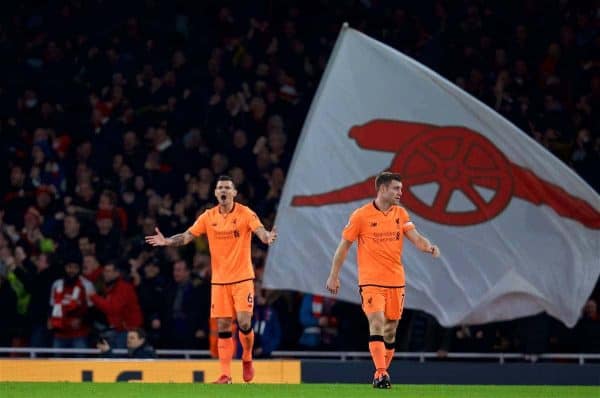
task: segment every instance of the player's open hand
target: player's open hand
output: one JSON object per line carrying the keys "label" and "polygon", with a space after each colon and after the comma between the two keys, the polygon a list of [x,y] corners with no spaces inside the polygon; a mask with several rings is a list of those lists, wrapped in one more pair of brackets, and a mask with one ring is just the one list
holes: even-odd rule
{"label": "player's open hand", "polygon": [[167,244],[167,240],[159,230],[160,229],[156,228],[155,227],[156,235],[146,236],[145,239],[146,243],[147,243],[153,246],[166,246]]}
{"label": "player's open hand", "polygon": [[272,230],[269,232],[267,242],[268,245],[272,244],[276,239],[278,236],[277,230],[275,226],[273,226]]}
{"label": "player's open hand", "polygon": [[435,258],[436,258],[440,257],[441,253],[439,247],[436,245],[432,245],[431,251],[431,255]]}
{"label": "player's open hand", "polygon": [[330,275],[327,280],[326,285],[327,290],[334,295],[338,293],[340,286],[340,282],[338,277],[335,277]]}

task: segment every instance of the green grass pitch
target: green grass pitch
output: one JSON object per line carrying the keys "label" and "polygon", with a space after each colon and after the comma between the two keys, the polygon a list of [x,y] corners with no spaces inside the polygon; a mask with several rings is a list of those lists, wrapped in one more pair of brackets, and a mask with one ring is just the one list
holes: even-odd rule
{"label": "green grass pitch", "polygon": [[486,386],[476,385],[472,386],[458,385],[394,385],[391,390],[375,390],[370,385],[352,384],[300,384],[296,385],[250,384],[217,385],[205,384],[154,384],[132,383],[14,383],[0,383],[0,397],[5,398],[68,398],[72,397],[83,398],[148,398],[152,397],[171,398],[207,397],[215,398],[224,397],[262,398],[299,397],[337,398],[356,397],[364,398],[377,397],[427,398],[431,397],[450,398],[547,398],[555,397],[568,398],[600,398],[600,387],[588,386]]}

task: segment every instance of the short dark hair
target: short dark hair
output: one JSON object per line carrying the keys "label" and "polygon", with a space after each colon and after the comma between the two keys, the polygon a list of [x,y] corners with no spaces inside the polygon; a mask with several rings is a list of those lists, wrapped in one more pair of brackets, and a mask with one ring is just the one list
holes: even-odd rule
{"label": "short dark hair", "polygon": [[101,196],[103,196],[107,197],[111,204],[114,205],[116,204],[117,200],[117,194],[113,191],[106,189],[102,191]]}
{"label": "short dark hair", "polygon": [[78,237],[78,241],[82,239],[86,239],[91,243],[96,243],[93,240],[91,235],[85,233],[81,233]]}
{"label": "short dark hair", "polygon": [[118,266],[118,262],[114,260],[108,260],[110,261],[106,261],[103,266],[103,269],[107,267],[113,267],[115,271],[121,273],[122,269]]}
{"label": "short dark hair", "polygon": [[135,329],[130,329],[129,332],[135,332],[137,335],[139,339],[145,340],[147,336],[147,335],[144,329],[142,328],[133,328]]}
{"label": "short dark hair", "polygon": [[144,262],[143,266],[151,265],[151,264],[156,266],[159,267],[161,262],[159,258],[155,256],[151,256]]}
{"label": "short dark hair", "polygon": [[233,185],[235,189],[235,182],[234,182],[232,177],[228,175],[220,175],[217,179],[217,184],[220,181],[230,181]]}
{"label": "short dark hair", "polygon": [[189,272],[189,271],[193,270],[192,269],[189,263],[186,261],[182,259],[181,259],[173,262],[173,269],[175,265],[175,264],[179,263],[183,263],[185,270]]}
{"label": "short dark hair", "polygon": [[375,187],[377,192],[381,186],[384,185],[387,187],[392,181],[397,181],[401,182],[401,177],[398,173],[388,172],[382,172],[376,177],[375,182]]}
{"label": "short dark hair", "polygon": [[64,256],[63,261],[63,265],[65,266],[68,264],[77,264],[81,270],[81,268],[83,259],[80,251],[78,249],[71,252],[69,252]]}

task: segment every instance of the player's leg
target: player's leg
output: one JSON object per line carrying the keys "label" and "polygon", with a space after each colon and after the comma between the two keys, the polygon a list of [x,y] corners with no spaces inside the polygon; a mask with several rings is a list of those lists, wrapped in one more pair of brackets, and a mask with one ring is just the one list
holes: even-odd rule
{"label": "player's leg", "polygon": [[231,363],[234,352],[234,345],[232,335],[233,305],[230,294],[228,294],[229,285],[213,285],[211,293],[211,318],[217,318],[218,342],[218,355],[221,367],[221,377],[214,383],[221,384],[231,384]]}
{"label": "player's leg", "polygon": [[395,349],[395,344],[396,332],[398,325],[399,321],[395,320],[385,319],[384,326],[384,330],[383,335],[384,339],[385,353],[386,369],[390,369],[389,368],[394,355]]}
{"label": "player's leg", "polygon": [[395,342],[397,327],[403,311],[404,297],[405,292],[404,288],[387,288],[386,293],[385,322],[384,327],[384,343],[386,350],[386,369],[389,369],[395,350]]}
{"label": "player's leg", "polygon": [[378,311],[367,314],[367,318],[369,323],[369,329],[370,333],[369,342],[369,348],[375,366],[377,371],[381,372],[385,371],[385,355],[384,336],[383,338],[385,320],[383,311]]}
{"label": "player's leg", "polygon": [[218,330],[218,351],[221,368],[221,376],[219,380],[222,384],[231,384],[231,363],[235,349],[232,334],[232,320],[231,316],[226,318],[217,318]]}
{"label": "player's leg", "polygon": [[376,287],[369,286],[361,288],[362,307],[368,319],[370,336],[369,339],[369,348],[374,365],[376,369],[373,382],[373,387],[380,388],[388,388],[386,387],[381,387],[382,380],[389,379],[386,369],[385,356],[384,333],[385,315],[384,317],[385,300],[380,288]]}
{"label": "player's leg", "polygon": [[243,376],[244,381],[248,382],[252,380],[254,376],[254,370],[252,362],[252,358],[254,342],[254,331],[252,327],[252,320],[254,301],[254,285],[253,281],[245,281],[235,285],[233,295],[234,302],[239,330],[239,337],[243,350],[242,356]]}

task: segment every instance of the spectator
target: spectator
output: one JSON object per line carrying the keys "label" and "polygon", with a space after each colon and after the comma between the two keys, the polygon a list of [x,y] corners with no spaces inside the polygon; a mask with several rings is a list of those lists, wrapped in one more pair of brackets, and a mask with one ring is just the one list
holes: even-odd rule
{"label": "spectator", "polygon": [[272,308],[268,302],[268,292],[262,288],[262,282],[258,278],[255,282],[255,302],[253,318],[254,324],[253,326],[255,334],[254,355],[257,358],[269,358],[274,350],[278,348],[281,342],[281,327],[277,311]]}
{"label": "spectator", "polygon": [[125,348],[127,337],[127,330],[135,328],[141,327],[143,320],[136,292],[131,284],[127,282],[122,278],[120,269],[112,262],[107,262],[103,268],[103,275],[106,289],[103,296],[93,293],[90,294],[90,299],[106,317],[108,324],[108,329],[105,333],[111,346],[115,348]]}
{"label": "spectator", "polygon": [[104,218],[108,218],[112,219],[114,225],[119,231],[123,232],[127,231],[128,221],[127,216],[124,210],[117,206],[117,195],[113,191],[105,190],[100,196],[98,204],[98,211],[96,217],[97,219]]}
{"label": "spectator", "polygon": [[95,256],[96,251],[96,247],[94,239],[91,236],[87,235],[81,235],[78,240],[79,250],[81,254],[81,255],[86,256],[90,255],[91,256]]}
{"label": "spectator", "polygon": [[14,165],[11,169],[8,189],[5,191],[3,199],[3,208],[5,211],[5,222],[9,225],[13,225],[17,228],[21,228],[23,220],[21,216],[32,202],[33,187],[28,179],[22,166],[18,165]]}
{"label": "spectator", "polygon": [[16,323],[18,315],[17,310],[17,296],[8,282],[7,277],[8,271],[7,266],[0,258],[0,301],[3,307],[3,315],[0,319],[0,347],[10,347],[14,333],[14,327]]}
{"label": "spectator", "polygon": [[337,335],[337,320],[332,314],[332,308],[336,300],[318,295],[305,294],[300,309],[300,322],[303,328],[303,331],[299,341],[300,346],[306,349],[333,349],[335,346],[335,342]]}
{"label": "spectator", "polygon": [[35,208],[40,212],[43,221],[41,227],[41,231],[43,235],[48,236],[53,235],[57,226],[57,219],[55,214],[59,212],[55,201],[55,190],[54,186],[45,186],[43,185],[38,187],[35,192]]}
{"label": "spectator", "polygon": [[[80,182],[79,181],[75,189],[75,199],[68,196],[65,199],[66,210],[68,214],[74,214],[79,217],[83,217],[87,220],[92,220],[97,208],[96,192],[92,184],[91,177],[90,177]],[[91,173],[85,164],[81,164],[77,167]]]}
{"label": "spectator", "polygon": [[579,352],[590,353],[600,353],[600,314],[598,310],[598,306],[596,300],[590,298],[586,303],[582,311],[582,316],[575,328],[577,337],[578,347],[577,346]]}
{"label": "spectator", "polygon": [[24,215],[24,226],[20,234],[16,244],[22,246],[28,253],[35,254],[39,254],[41,251],[44,238],[41,232],[40,226],[42,222],[42,217],[38,210],[33,206],[28,208]]}
{"label": "spectator", "polygon": [[155,344],[160,341],[161,323],[161,317],[165,312],[165,295],[167,288],[167,280],[160,274],[161,272],[158,259],[154,257],[150,257],[142,267],[142,275],[139,275],[139,279],[136,286],[140,304],[144,320],[144,327],[148,332],[148,339]]}
{"label": "spectator", "polygon": [[119,256],[121,249],[121,235],[114,225],[114,219],[110,214],[108,210],[98,211],[96,222],[97,232],[94,238],[97,258],[101,263],[105,263],[110,260]]}
{"label": "spectator", "polygon": [[13,345],[18,346],[22,346],[26,344],[26,340],[27,331],[30,326],[28,323],[28,313],[31,296],[27,290],[25,284],[22,279],[18,276],[24,268],[24,263],[27,258],[27,254],[21,246],[17,246],[14,251],[14,255],[10,255],[7,257],[2,256],[8,268],[8,272],[7,279],[17,297],[17,310],[18,316],[12,328],[16,332],[13,341]]}
{"label": "spectator", "polygon": [[252,166],[254,161],[254,157],[252,153],[252,146],[249,142],[247,132],[241,129],[238,129],[234,131],[231,144],[227,146],[228,150],[227,155],[230,160],[231,158],[231,166],[240,168],[246,170],[250,169]]}
{"label": "spectator", "polygon": [[600,168],[600,159],[593,150],[593,145],[591,132],[587,129],[581,129],[577,134],[574,145],[573,151],[571,155],[570,162],[575,171],[591,185],[594,185],[594,180]]}
{"label": "spectator", "polygon": [[180,260],[173,264],[173,282],[166,291],[165,298],[165,312],[162,317],[162,333],[165,340],[164,345],[171,348],[194,348],[200,347],[207,348],[209,329],[208,325],[209,311],[208,299],[210,286],[207,281],[197,278],[191,279],[191,271],[186,261]]}
{"label": "spectator", "polygon": [[144,160],[145,156],[143,150],[140,148],[139,141],[137,134],[133,131],[127,131],[123,136],[123,156],[132,167],[134,173],[138,174],[143,171]]}
{"label": "spectator", "polygon": [[[455,328],[453,338],[451,341],[450,346],[453,351],[460,352],[487,352],[491,351],[493,341],[495,337],[492,333],[491,327],[483,325],[473,326],[462,325]],[[424,346],[422,351],[426,351],[428,347]]]}
{"label": "spectator", "polygon": [[[127,338],[126,347],[128,351],[127,353],[127,357],[133,359],[153,359],[157,357],[155,350],[147,341],[146,334],[144,330],[145,329],[137,328],[127,332]],[[100,349],[101,355],[103,357],[113,358],[116,357],[109,343],[106,339],[100,339],[97,344],[97,348]]]}
{"label": "spectator", "polygon": [[104,290],[104,282],[102,276],[102,269],[98,260],[95,256],[90,254],[86,254],[83,258],[82,275],[87,279],[94,285],[96,291],[100,292]]}
{"label": "spectator", "polygon": [[57,240],[55,251],[55,259],[60,260],[66,258],[72,258],[80,255],[79,243],[81,224],[75,215],[65,215],[63,222],[63,231],[61,235]]}
{"label": "spectator", "polygon": [[93,293],[93,288],[90,282],[80,275],[81,265],[81,258],[66,259],[64,269],[65,273],[65,277],[55,281],[51,289],[50,303],[51,307],[50,328],[54,334],[53,348],[87,348],[89,344],[87,340],[91,329],[86,318],[87,313],[91,303],[87,300],[87,296]]}
{"label": "spectator", "polygon": [[56,272],[50,267],[48,255],[42,254],[29,258],[25,254],[21,265],[15,269],[15,274],[23,284],[26,290],[30,296],[30,300],[27,313],[27,322],[31,330],[29,338],[29,346],[34,347],[47,347],[52,346],[52,335],[48,328],[50,316],[50,309],[48,297],[51,297],[51,290],[53,283],[56,278]]}

